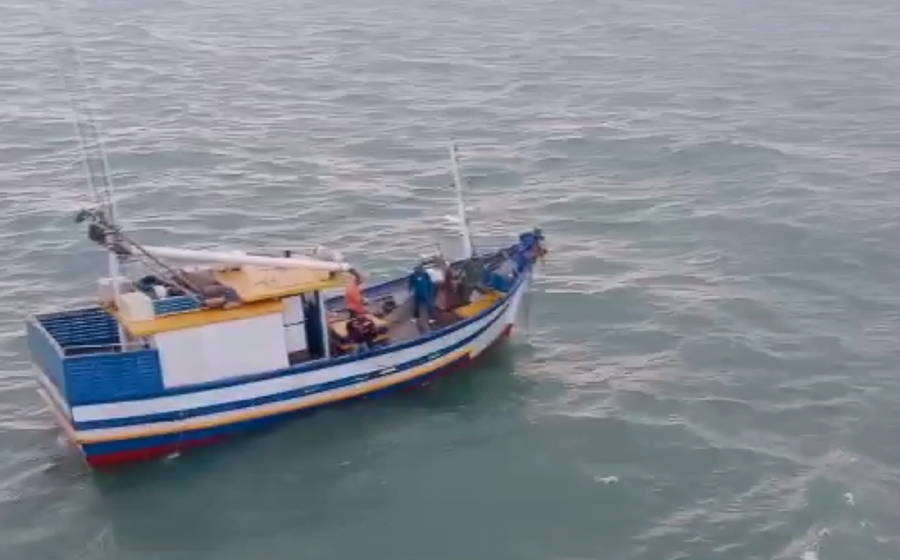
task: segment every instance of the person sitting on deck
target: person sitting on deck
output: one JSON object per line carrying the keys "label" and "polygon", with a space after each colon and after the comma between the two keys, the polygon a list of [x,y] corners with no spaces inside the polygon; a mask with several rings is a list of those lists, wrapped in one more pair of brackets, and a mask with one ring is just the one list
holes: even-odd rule
{"label": "person sitting on deck", "polygon": [[349,271],[350,277],[345,287],[345,293],[344,297],[345,301],[346,309],[351,312],[360,315],[365,315],[367,312],[364,306],[365,302],[361,292],[362,277],[354,268]]}
{"label": "person sitting on deck", "polygon": [[462,271],[448,267],[445,270],[445,279],[443,292],[444,298],[442,309],[448,311],[465,304],[464,300],[462,279]]}
{"label": "person sitting on deck", "polygon": [[424,311],[430,325],[435,322],[433,318],[433,309],[435,292],[433,282],[431,277],[421,264],[415,267],[413,274],[409,278],[409,287],[412,294],[413,302],[413,314],[412,321],[416,323]]}
{"label": "person sitting on deck", "polygon": [[357,353],[370,349],[377,337],[377,329],[375,323],[366,314],[359,314],[350,309],[350,318],[346,326],[348,338],[355,346]]}

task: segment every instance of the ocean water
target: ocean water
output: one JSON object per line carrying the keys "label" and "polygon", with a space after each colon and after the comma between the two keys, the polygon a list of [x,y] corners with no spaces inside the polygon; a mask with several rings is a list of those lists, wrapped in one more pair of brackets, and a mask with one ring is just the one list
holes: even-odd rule
{"label": "ocean water", "polygon": [[[567,0],[238,1],[8,0],[0,11],[0,457],[0,559],[349,559],[510,560],[900,559],[900,223],[900,3],[882,0]],[[459,140],[479,245],[497,244],[534,225],[544,228],[552,252],[539,273],[525,323],[511,342],[479,367],[416,391],[298,420],[253,438],[110,474],[90,473],[64,441],[34,390],[21,324],[27,314],[88,298],[104,261],[71,218],[90,198],[79,171],[69,109],[56,74],[64,27],[76,39],[105,133],[123,221],[147,243],[302,246],[323,243],[341,250],[374,277],[402,271],[434,240],[455,241],[438,220],[453,209],[447,153],[450,137]]]}

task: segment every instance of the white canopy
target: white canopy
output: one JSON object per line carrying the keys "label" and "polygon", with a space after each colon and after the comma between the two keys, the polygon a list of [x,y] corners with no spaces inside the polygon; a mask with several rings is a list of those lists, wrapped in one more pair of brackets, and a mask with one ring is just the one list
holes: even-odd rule
{"label": "white canopy", "polygon": [[274,257],[244,254],[239,252],[222,252],[153,246],[142,246],[143,250],[159,259],[167,259],[182,260],[205,263],[266,266],[292,268],[307,268],[335,272],[344,272],[352,268],[348,262],[336,262],[300,256],[282,257]]}

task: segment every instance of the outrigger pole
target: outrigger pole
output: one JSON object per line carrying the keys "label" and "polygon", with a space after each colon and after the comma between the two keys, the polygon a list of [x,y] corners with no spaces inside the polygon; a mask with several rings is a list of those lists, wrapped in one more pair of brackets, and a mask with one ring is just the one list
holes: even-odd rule
{"label": "outrigger pole", "polygon": [[[120,237],[119,229],[116,223],[116,211],[112,193],[113,189],[113,181],[107,156],[103,144],[101,127],[94,117],[93,108],[94,100],[88,85],[79,82],[82,66],[80,55],[68,34],[64,28],[62,32],[69,44],[67,50],[72,57],[71,82],[63,64],[59,68],[60,78],[73,113],[73,123],[80,150],[84,175],[99,207],[91,214],[104,224],[105,243],[109,246],[119,245]],[[120,298],[119,279],[121,275],[119,255],[111,250],[108,254],[108,272],[112,282],[114,302],[118,308]],[[121,325],[117,325],[120,346],[126,343],[124,330]],[[86,217],[86,213],[79,213],[78,222]],[[100,167],[100,174],[96,173],[92,163]],[[79,101],[83,103],[84,107],[79,107]],[[76,99],[79,93],[82,99]],[[75,94],[74,89],[80,90]]]}
{"label": "outrigger pole", "polygon": [[462,182],[459,171],[459,162],[458,149],[455,142],[451,142],[450,151],[452,169],[457,201],[457,217],[448,217],[458,225],[463,243],[463,248],[464,258],[468,259],[474,256],[475,252],[471,237],[468,217],[463,195],[462,186]]}
{"label": "outrigger pole", "polygon": [[[121,275],[120,267],[121,261],[126,255],[137,258],[144,256],[164,268],[169,269],[160,259],[183,260],[219,264],[251,265],[294,268],[310,268],[334,272],[344,272],[353,268],[348,263],[305,257],[274,257],[244,254],[237,252],[223,252],[142,246],[125,235],[116,221],[116,211],[113,196],[113,179],[102,138],[102,131],[93,114],[94,100],[88,85],[79,81],[82,68],[81,58],[68,34],[64,29],[63,33],[70,44],[66,50],[71,57],[68,68],[60,67],[60,76],[73,113],[73,122],[80,150],[85,179],[93,194],[97,208],[80,212],[76,221],[92,220],[99,237],[95,240],[108,250],[108,274],[112,280],[114,301],[118,308],[121,295],[118,279]],[[124,341],[123,334],[120,327],[120,340]]]}
{"label": "outrigger pole", "polygon": [[348,272],[352,267],[348,262],[337,262],[298,256],[284,257],[276,257],[246,254],[241,252],[224,252],[153,246],[142,246],[141,249],[150,255],[163,259],[181,260],[217,264],[251,265],[290,268],[303,268],[320,270],[332,272]]}

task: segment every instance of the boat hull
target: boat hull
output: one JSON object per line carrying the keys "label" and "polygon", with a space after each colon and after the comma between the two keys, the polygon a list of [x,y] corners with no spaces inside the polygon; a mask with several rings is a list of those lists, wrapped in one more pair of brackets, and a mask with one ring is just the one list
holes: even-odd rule
{"label": "boat hull", "polygon": [[350,397],[250,420],[228,424],[213,428],[126,442],[121,442],[110,449],[97,448],[92,446],[81,446],[81,451],[86,462],[94,469],[107,469],[130,463],[142,462],[170,456],[187,450],[214,445],[239,436],[261,431],[270,427],[325,408],[349,404],[407,388],[424,385],[436,378],[465,369],[509,337],[513,328],[509,326],[493,344],[475,358],[465,355],[426,374],[416,378]]}
{"label": "boat hull", "polygon": [[510,336],[531,276],[530,268],[521,274],[506,296],[477,316],[418,340],[383,349],[370,355],[350,356],[334,362],[280,373],[264,379],[251,379],[231,385],[145,399],[91,404],[66,408],[45,374],[40,374],[42,393],[54,412],[59,423],[91,467],[102,468],[157,458],[188,449],[212,444],[270,426],[292,416],[425,382],[434,377],[466,366],[496,344]]}

